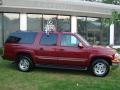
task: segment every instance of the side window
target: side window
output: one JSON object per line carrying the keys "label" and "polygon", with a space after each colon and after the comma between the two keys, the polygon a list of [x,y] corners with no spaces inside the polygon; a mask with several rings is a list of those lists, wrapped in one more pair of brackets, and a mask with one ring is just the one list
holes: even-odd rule
{"label": "side window", "polygon": [[58,35],[57,34],[53,34],[51,33],[48,35],[44,33],[41,38],[40,41],[41,46],[42,45],[55,46],[57,45],[57,41]]}
{"label": "side window", "polygon": [[27,44],[32,44],[34,41],[36,34],[36,32],[15,32],[11,34],[6,41],[6,43],[14,43]]}
{"label": "side window", "polygon": [[77,46],[79,42],[79,40],[74,36],[72,35],[64,34],[62,35],[61,46]]}
{"label": "side window", "polygon": [[36,35],[36,32],[27,32],[25,33],[18,34],[20,35],[18,36],[22,39],[18,42],[24,44],[29,44],[33,43]]}
{"label": "side window", "polygon": [[5,43],[18,43],[20,40],[20,38],[13,36],[9,36]]}

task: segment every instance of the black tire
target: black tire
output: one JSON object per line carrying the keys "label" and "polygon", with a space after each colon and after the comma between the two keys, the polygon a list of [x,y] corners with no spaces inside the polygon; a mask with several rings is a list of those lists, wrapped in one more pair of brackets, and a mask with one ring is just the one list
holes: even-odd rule
{"label": "black tire", "polygon": [[110,69],[110,65],[109,64],[106,60],[102,59],[95,59],[97,60],[93,61],[90,67],[90,69],[93,75],[97,76],[98,77],[103,77],[107,75],[108,75]]}
{"label": "black tire", "polygon": [[28,72],[32,70],[34,66],[34,62],[33,64],[32,59],[30,56],[23,55],[19,55],[17,58],[17,62],[18,60],[17,64],[18,70],[22,71],[23,72]]}

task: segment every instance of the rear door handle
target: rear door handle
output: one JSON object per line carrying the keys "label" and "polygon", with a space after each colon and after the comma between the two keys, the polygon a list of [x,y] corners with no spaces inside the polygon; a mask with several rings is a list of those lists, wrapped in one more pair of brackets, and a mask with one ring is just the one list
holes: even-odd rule
{"label": "rear door handle", "polygon": [[39,50],[43,51],[45,49],[41,48]]}
{"label": "rear door handle", "polygon": [[64,49],[60,49],[60,51],[64,51]]}

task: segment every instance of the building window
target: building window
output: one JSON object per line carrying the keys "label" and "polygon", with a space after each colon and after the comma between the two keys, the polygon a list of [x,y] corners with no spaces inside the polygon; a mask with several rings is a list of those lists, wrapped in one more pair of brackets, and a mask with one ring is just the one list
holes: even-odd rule
{"label": "building window", "polygon": [[32,31],[36,30],[37,31],[41,31],[42,29],[42,15],[38,14],[28,14],[27,17],[27,27],[28,31]]}
{"label": "building window", "polygon": [[3,14],[4,18],[3,24],[4,36],[4,41],[5,41],[9,34],[12,32],[18,31],[20,28],[20,23],[19,14],[15,13],[5,13]]}
{"label": "building window", "polygon": [[104,45],[109,45],[109,41],[110,27],[110,19],[101,19],[102,25],[101,39],[101,44]]}
{"label": "building window", "polygon": [[57,29],[58,31],[71,32],[70,20],[70,16],[60,16],[59,14],[58,19],[58,21],[57,26],[58,24]]}
{"label": "building window", "polygon": [[109,21],[110,23],[109,19],[94,18],[86,17],[77,17],[77,25],[78,33],[80,34],[85,38],[92,44],[98,44],[105,45],[109,45]]}
{"label": "building window", "polygon": [[78,33],[83,36],[83,37],[87,39],[86,26],[86,17],[77,17],[77,25]]}
{"label": "building window", "polygon": [[43,30],[45,31],[46,30],[53,31],[57,31],[57,16],[55,15],[43,15]]}
{"label": "building window", "polygon": [[92,44],[101,44],[102,40],[101,41],[102,37],[102,35],[101,31],[102,33],[101,28],[101,22],[100,18],[87,18],[86,27],[87,40]]}
{"label": "building window", "polygon": [[0,47],[2,47],[2,42],[3,44],[2,39],[2,13],[0,13]]}
{"label": "building window", "polygon": [[115,25],[114,34],[114,38],[115,36],[114,41],[115,46],[116,45],[120,45],[120,23],[118,22],[117,22],[113,25]]}

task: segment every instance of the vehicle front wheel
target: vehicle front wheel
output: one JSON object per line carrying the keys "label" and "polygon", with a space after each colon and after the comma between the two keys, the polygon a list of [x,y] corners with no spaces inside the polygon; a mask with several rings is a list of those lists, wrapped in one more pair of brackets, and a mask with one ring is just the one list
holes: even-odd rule
{"label": "vehicle front wheel", "polygon": [[91,65],[91,71],[95,76],[102,77],[106,76],[109,72],[110,68],[110,66],[108,62],[106,60],[102,59],[98,59],[94,61],[93,62]]}
{"label": "vehicle front wheel", "polygon": [[26,72],[30,71],[33,67],[33,63],[31,58],[27,56],[23,56],[21,54],[18,58],[18,62],[17,65],[19,70],[25,72]]}

